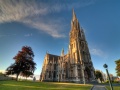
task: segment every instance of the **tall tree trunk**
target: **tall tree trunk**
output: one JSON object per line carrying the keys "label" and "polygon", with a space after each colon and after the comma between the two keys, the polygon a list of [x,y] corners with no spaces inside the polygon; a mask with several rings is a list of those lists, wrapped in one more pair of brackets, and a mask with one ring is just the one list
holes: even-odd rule
{"label": "tall tree trunk", "polygon": [[17,74],[16,77],[16,81],[18,81],[18,78],[19,74]]}

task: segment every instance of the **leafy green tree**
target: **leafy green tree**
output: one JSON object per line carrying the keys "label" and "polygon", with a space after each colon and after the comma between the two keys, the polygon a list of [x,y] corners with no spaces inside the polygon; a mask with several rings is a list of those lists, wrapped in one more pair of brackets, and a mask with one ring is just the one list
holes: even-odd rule
{"label": "leafy green tree", "polygon": [[36,68],[35,66],[36,64],[33,60],[34,54],[31,48],[32,47],[24,46],[23,46],[21,51],[19,51],[17,55],[13,58],[15,61],[14,63],[9,66],[6,70],[6,72],[7,70],[6,75],[15,74],[16,74],[16,80],[18,80],[18,76],[21,75],[25,77],[29,77],[31,74],[32,76]]}
{"label": "leafy green tree", "polygon": [[117,75],[118,76],[120,76],[120,59],[115,61],[116,65],[116,69],[115,67]]}
{"label": "leafy green tree", "polygon": [[103,81],[103,77],[101,71],[97,70],[95,72],[96,79],[100,79],[101,83]]}

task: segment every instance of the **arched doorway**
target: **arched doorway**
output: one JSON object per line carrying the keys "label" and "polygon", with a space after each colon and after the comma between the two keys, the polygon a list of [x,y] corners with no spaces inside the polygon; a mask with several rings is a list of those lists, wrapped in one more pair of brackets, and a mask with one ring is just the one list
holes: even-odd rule
{"label": "arched doorway", "polygon": [[91,75],[91,73],[90,68],[86,67],[85,68],[85,74],[87,75],[85,75],[88,81],[90,81]]}
{"label": "arched doorway", "polygon": [[66,74],[65,78],[68,78],[68,63],[66,61],[65,66],[65,76]]}

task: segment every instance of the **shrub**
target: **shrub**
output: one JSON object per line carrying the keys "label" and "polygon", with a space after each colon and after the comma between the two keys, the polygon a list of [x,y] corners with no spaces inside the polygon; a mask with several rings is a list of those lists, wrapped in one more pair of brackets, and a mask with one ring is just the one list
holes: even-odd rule
{"label": "shrub", "polygon": [[[120,82],[116,80],[114,80],[110,82],[114,83],[118,83]],[[105,83],[109,83],[109,81],[107,79]]]}

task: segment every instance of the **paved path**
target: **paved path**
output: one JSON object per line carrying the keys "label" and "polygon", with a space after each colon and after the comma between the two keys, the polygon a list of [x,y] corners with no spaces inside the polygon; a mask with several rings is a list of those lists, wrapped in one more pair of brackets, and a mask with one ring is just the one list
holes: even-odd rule
{"label": "paved path", "polygon": [[98,85],[94,85],[93,89],[91,90],[106,90],[105,86]]}

